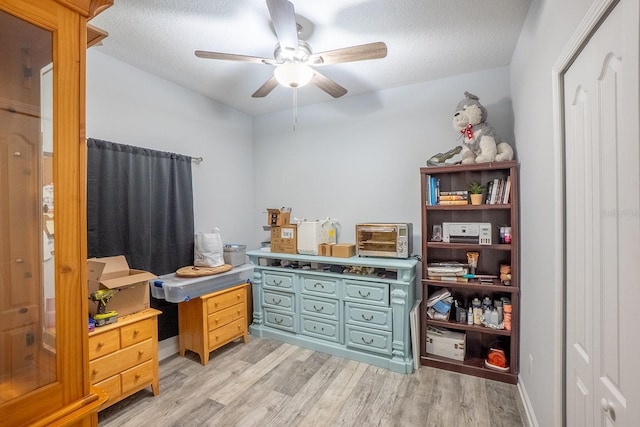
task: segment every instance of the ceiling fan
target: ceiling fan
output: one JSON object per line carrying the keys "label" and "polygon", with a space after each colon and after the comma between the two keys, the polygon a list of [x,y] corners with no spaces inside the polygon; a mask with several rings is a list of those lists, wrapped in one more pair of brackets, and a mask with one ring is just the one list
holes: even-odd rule
{"label": "ceiling fan", "polygon": [[266,97],[279,84],[292,88],[301,87],[311,82],[330,95],[335,98],[342,97],[348,90],[311,67],[373,59],[385,58],[387,51],[387,45],[382,42],[377,42],[354,46],[318,53],[313,53],[309,44],[298,38],[301,28],[296,22],[294,6],[289,0],[266,0],[267,5],[278,41],[274,53],[273,59],[244,55],[196,50],[195,56],[202,58],[227,60],[271,65],[275,65],[274,75],[261,86],[252,96],[256,98]]}

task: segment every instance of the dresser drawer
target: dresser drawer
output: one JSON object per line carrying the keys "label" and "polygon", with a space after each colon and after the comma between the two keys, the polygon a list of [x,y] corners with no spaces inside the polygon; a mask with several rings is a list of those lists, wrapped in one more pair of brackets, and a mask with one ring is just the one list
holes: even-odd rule
{"label": "dresser drawer", "polygon": [[345,292],[345,301],[350,301],[368,304],[372,304],[384,306],[389,306],[389,287],[387,283],[364,282],[348,280],[344,280]]}
{"label": "dresser drawer", "polygon": [[152,353],[153,349],[153,341],[150,339],[145,341],[107,355],[94,360],[89,363],[90,380],[92,384],[105,379],[115,374],[154,357]]}
{"label": "dresser drawer", "polygon": [[224,309],[214,313],[207,316],[208,330],[209,331],[213,330],[229,323],[234,320],[244,317],[244,312],[245,308],[244,304],[237,304],[237,305]]}
{"label": "dresser drawer", "polygon": [[291,332],[296,332],[295,319],[293,315],[289,313],[284,313],[265,309],[265,325],[276,328]]}
{"label": "dresser drawer", "polygon": [[212,313],[232,306],[242,302],[246,302],[246,290],[245,286],[240,288],[237,288],[231,291],[208,298],[206,296],[201,298],[206,299],[207,309],[207,313]]}
{"label": "dresser drawer", "polygon": [[301,333],[305,335],[311,336],[335,342],[340,342],[338,322],[320,318],[307,316],[301,316]]}
{"label": "dresser drawer", "polygon": [[390,355],[392,348],[392,336],[391,332],[380,331],[371,329],[369,330],[361,329],[347,324],[345,325],[346,333],[346,342],[347,346],[379,353]]}
{"label": "dresser drawer", "polygon": [[330,279],[322,277],[308,276],[302,276],[302,293],[313,294],[327,296],[333,296],[337,297],[338,279]]}
{"label": "dresser drawer", "polygon": [[360,305],[347,302],[345,305],[345,314],[346,322],[349,323],[366,327],[372,327],[379,328],[390,331],[392,330],[392,308],[378,307],[367,305]]}
{"label": "dresser drawer", "polygon": [[122,389],[122,393],[126,393],[137,388],[141,385],[150,383],[154,378],[154,362],[150,360],[126,370],[121,373]]}
{"label": "dresser drawer", "polygon": [[306,295],[301,295],[302,313],[325,317],[336,320],[339,320],[339,300],[327,299],[319,297],[313,297]]}
{"label": "dresser drawer", "polygon": [[142,321],[136,322],[129,325],[121,326],[120,331],[121,347],[126,347],[144,341],[153,337],[155,324],[155,319],[147,319]]}
{"label": "dresser drawer", "polygon": [[97,358],[113,352],[120,348],[119,329],[113,329],[108,331],[90,336],[88,340],[89,342],[89,359],[93,360]]}
{"label": "dresser drawer", "polygon": [[217,348],[221,343],[225,343],[231,339],[242,336],[246,329],[246,321],[244,317],[238,319],[211,331],[208,333],[209,349]]}
{"label": "dresser drawer", "polygon": [[294,307],[294,298],[293,294],[288,294],[265,290],[263,293],[264,305],[273,307],[288,311],[293,311]]}
{"label": "dresser drawer", "polygon": [[105,391],[109,396],[107,401],[104,405],[105,407],[109,405],[118,400],[119,396],[122,394],[121,389],[121,380],[120,375],[117,374],[95,384],[95,386]]}
{"label": "dresser drawer", "polygon": [[264,272],[264,287],[267,288],[277,289],[292,290],[294,281],[293,276],[288,274],[282,273]]}

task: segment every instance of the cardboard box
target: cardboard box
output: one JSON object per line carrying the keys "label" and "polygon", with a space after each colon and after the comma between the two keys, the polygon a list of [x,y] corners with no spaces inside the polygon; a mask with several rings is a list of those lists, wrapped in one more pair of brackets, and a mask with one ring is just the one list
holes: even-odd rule
{"label": "cardboard box", "polygon": [[[119,316],[130,314],[149,308],[149,288],[148,281],[158,278],[155,274],[140,270],[130,269],[125,257],[121,255],[112,257],[100,258],[94,258],[87,260],[88,270],[88,286],[89,294],[99,289],[111,289],[116,291],[113,297],[108,301],[106,309],[116,311]],[[89,312],[92,316],[96,314],[97,302],[89,301]]]}
{"label": "cardboard box", "polygon": [[355,256],[356,251],[355,244],[348,244],[344,243],[342,244],[336,244],[332,246],[331,252],[331,256],[335,257],[348,258]]}
{"label": "cardboard box", "polygon": [[460,361],[464,361],[465,356],[466,338],[466,334],[461,332],[452,331],[447,329],[429,327],[427,331],[426,348],[427,353]]}
{"label": "cardboard box", "polygon": [[285,209],[267,209],[268,214],[267,225],[274,227],[279,226],[290,225],[290,208]]}
{"label": "cardboard box", "polygon": [[297,225],[287,225],[271,228],[271,252],[297,254]]}
{"label": "cardboard box", "polygon": [[323,256],[332,256],[332,247],[335,246],[335,243],[321,243],[318,247],[318,255]]}

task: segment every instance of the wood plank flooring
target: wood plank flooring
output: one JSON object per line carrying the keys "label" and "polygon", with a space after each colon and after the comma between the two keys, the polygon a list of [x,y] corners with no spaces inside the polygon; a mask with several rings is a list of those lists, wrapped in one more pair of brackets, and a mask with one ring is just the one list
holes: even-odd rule
{"label": "wood plank flooring", "polygon": [[203,367],[194,353],[187,352],[186,357],[173,356],[160,363],[160,394],[154,397],[148,388],[100,412],[99,427],[144,426],[359,426],[429,426],[456,427],[475,426],[508,427],[527,426],[516,386],[426,367],[422,367],[411,375],[395,373],[388,370],[275,341],[250,336],[247,344],[237,341],[211,353],[209,364]]}

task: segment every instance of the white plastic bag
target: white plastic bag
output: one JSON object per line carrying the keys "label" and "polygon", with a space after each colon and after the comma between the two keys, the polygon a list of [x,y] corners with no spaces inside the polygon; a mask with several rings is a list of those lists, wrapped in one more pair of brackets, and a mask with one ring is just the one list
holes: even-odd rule
{"label": "white plastic bag", "polygon": [[219,228],[214,228],[211,233],[206,233],[198,232],[195,236],[194,259],[194,266],[205,267],[216,267],[224,265],[224,256],[223,243]]}

